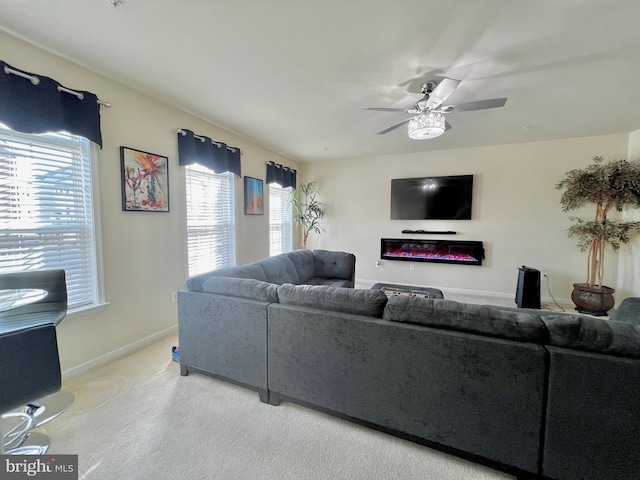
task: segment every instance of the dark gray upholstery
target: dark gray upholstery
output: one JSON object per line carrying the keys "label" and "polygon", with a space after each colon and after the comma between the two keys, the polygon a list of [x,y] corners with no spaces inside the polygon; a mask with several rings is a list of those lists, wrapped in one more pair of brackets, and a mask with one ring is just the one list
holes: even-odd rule
{"label": "dark gray upholstery", "polygon": [[207,279],[203,284],[203,292],[235,297],[246,298],[264,302],[278,302],[278,297],[277,291],[278,286],[274,284],[252,279],[246,279],[223,277],[215,277]]}
{"label": "dark gray upholstery", "polygon": [[192,367],[254,387],[266,389],[267,385],[266,316],[266,307],[268,303],[249,299],[206,293],[180,291],[178,295],[178,304],[180,359],[184,374],[188,374],[188,367]]}
{"label": "dark gray upholstery", "polygon": [[355,255],[343,252],[320,250],[296,250],[291,252],[266,258],[262,260],[241,266],[231,267],[205,273],[191,277],[186,281],[187,291],[202,292],[204,283],[212,277],[225,277],[253,279],[278,285],[286,283],[299,284],[309,284],[353,287],[355,280]]}
{"label": "dark gray upholstery", "polygon": [[[267,304],[278,301],[278,285],[286,283],[311,283],[352,287],[355,276],[355,257],[351,254],[340,252],[297,250],[292,252],[271,257],[245,265],[217,270],[194,276],[187,280],[187,289],[178,293],[178,315],[181,373],[187,375],[191,367],[258,389],[261,394],[261,400],[266,401],[267,375],[266,347],[267,343]],[[315,256],[321,257],[319,274],[327,277],[317,277]],[[332,264],[335,269],[335,277],[331,273]]]}
{"label": "dark gray upholstery", "polygon": [[640,297],[628,297],[623,300],[617,309],[612,312],[610,316],[610,320],[630,323],[639,326],[640,324]]}
{"label": "dark gray upholstery", "polygon": [[636,358],[640,358],[640,327],[631,323],[604,319],[581,315],[546,315],[541,318],[549,330],[549,344],[552,345],[571,349],[625,356]]}
{"label": "dark gray upholstery", "polygon": [[327,310],[355,314],[364,315],[381,318],[387,299],[386,295],[381,291],[369,290],[359,290],[347,288],[324,286],[298,285],[285,284],[278,287],[279,303],[307,307],[320,307]]}
{"label": "dark gray upholstery", "polygon": [[268,333],[269,389],[273,392],[381,426],[533,472],[538,472],[546,364],[544,347],[538,345],[435,329],[337,312],[274,303],[269,305]]}
{"label": "dark gray upholstery", "polygon": [[347,280],[352,282],[352,287],[355,280],[355,256],[352,254],[346,254],[343,252],[338,252],[322,250],[314,250],[314,257],[315,277],[329,279],[333,278]]}
{"label": "dark gray upholstery", "polygon": [[260,261],[260,265],[265,273],[266,281],[271,283],[280,285],[284,283],[289,283],[300,284],[300,278],[294,264],[287,255],[278,255]]}
{"label": "dark gray upholstery", "polygon": [[542,342],[547,338],[547,332],[544,323],[538,318],[529,314],[503,310],[490,306],[467,304],[448,300],[417,297],[399,296],[391,296],[386,306],[383,318],[391,321],[412,323],[416,324],[516,340]]}
{"label": "dark gray upholstery", "polygon": [[560,480],[637,480],[640,476],[640,360],[578,351],[555,347],[548,347],[550,354],[550,366],[544,449],[543,473],[548,477]]}
{"label": "dark gray upholstery", "polygon": [[349,280],[339,279],[330,279],[315,277],[305,282],[305,284],[312,285],[321,285],[333,287],[353,288],[353,282]]}
{"label": "dark gray upholstery", "polygon": [[287,254],[289,258],[293,263],[300,279],[299,283],[305,284],[316,276],[315,269],[315,254],[310,250],[305,249],[301,250],[295,250]]}
{"label": "dark gray upholstery", "polygon": [[190,277],[186,282],[187,289],[190,291],[199,292],[203,292],[203,285],[209,278],[216,277],[246,278],[258,280],[267,282],[267,278],[262,268],[256,263],[246,265],[221,269],[211,272],[205,273]]}
{"label": "dark gray upholstery", "polygon": [[543,311],[465,304],[442,299],[385,295],[379,290],[340,288],[353,285],[355,268],[350,253],[300,250],[247,265],[195,277],[188,282],[191,290],[178,293],[181,372],[195,367],[261,390],[261,400],[277,405],[282,397],[359,420],[367,424],[503,468],[514,469],[525,478],[576,479],[636,479],[640,470],[640,341],[636,300],[625,300],[609,320],[582,315],[552,314]]}

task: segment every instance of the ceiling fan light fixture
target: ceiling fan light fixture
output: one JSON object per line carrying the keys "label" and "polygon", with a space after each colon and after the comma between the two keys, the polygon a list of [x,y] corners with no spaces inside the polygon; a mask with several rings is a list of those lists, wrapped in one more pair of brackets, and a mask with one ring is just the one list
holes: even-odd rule
{"label": "ceiling fan light fixture", "polygon": [[443,113],[430,111],[416,116],[409,121],[408,128],[408,134],[411,139],[427,139],[434,138],[443,134],[445,130],[445,119]]}

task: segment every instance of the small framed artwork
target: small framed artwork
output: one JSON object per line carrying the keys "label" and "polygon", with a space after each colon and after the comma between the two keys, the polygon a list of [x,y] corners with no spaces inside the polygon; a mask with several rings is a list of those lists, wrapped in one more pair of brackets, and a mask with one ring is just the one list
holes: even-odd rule
{"label": "small framed artwork", "polygon": [[244,213],[248,215],[264,215],[263,200],[263,180],[245,176],[244,179]]}
{"label": "small framed artwork", "polygon": [[163,156],[122,146],[120,147],[122,183],[122,211],[169,212],[169,190],[168,167],[168,158]]}

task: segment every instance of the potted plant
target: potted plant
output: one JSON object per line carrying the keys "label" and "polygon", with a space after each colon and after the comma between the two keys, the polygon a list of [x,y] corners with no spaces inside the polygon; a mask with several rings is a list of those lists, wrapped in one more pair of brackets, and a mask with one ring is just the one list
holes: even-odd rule
{"label": "potted plant", "polygon": [[594,162],[583,169],[575,169],[567,172],[565,178],[556,184],[556,188],[563,191],[561,198],[562,209],[566,212],[589,204],[595,206],[595,217],[591,220],[569,217],[574,223],[567,231],[569,237],[574,237],[578,239],[577,245],[580,251],[587,251],[587,277],[585,283],[576,283],[571,297],[579,312],[600,316],[604,315],[614,306],[613,289],[603,284],[605,251],[607,244],[615,251],[630,241],[631,234],[640,231],[640,222],[636,221],[623,222],[609,219],[608,215],[611,210],[621,211],[626,207],[640,207],[640,163],[627,161],[623,159],[604,162],[603,157],[593,157]]}
{"label": "potted plant", "polygon": [[292,206],[294,211],[293,216],[295,222],[303,227],[303,235],[301,243],[301,248],[306,248],[307,240],[310,233],[313,232],[320,234],[324,230],[320,221],[324,214],[325,204],[317,200],[318,189],[316,182],[304,183],[291,192],[289,202]]}

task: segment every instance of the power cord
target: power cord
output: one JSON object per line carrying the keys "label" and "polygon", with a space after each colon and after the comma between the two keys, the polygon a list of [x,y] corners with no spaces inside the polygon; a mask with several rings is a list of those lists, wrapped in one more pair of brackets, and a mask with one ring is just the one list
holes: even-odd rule
{"label": "power cord", "polygon": [[[552,299],[554,303],[561,311],[562,312],[566,312],[566,311],[563,307],[559,305],[555,298],[553,296],[551,292],[549,283],[549,279],[548,275],[544,274],[543,275],[546,280],[546,282],[547,290],[549,295]],[[545,308],[549,308],[546,306],[545,304]]]}

